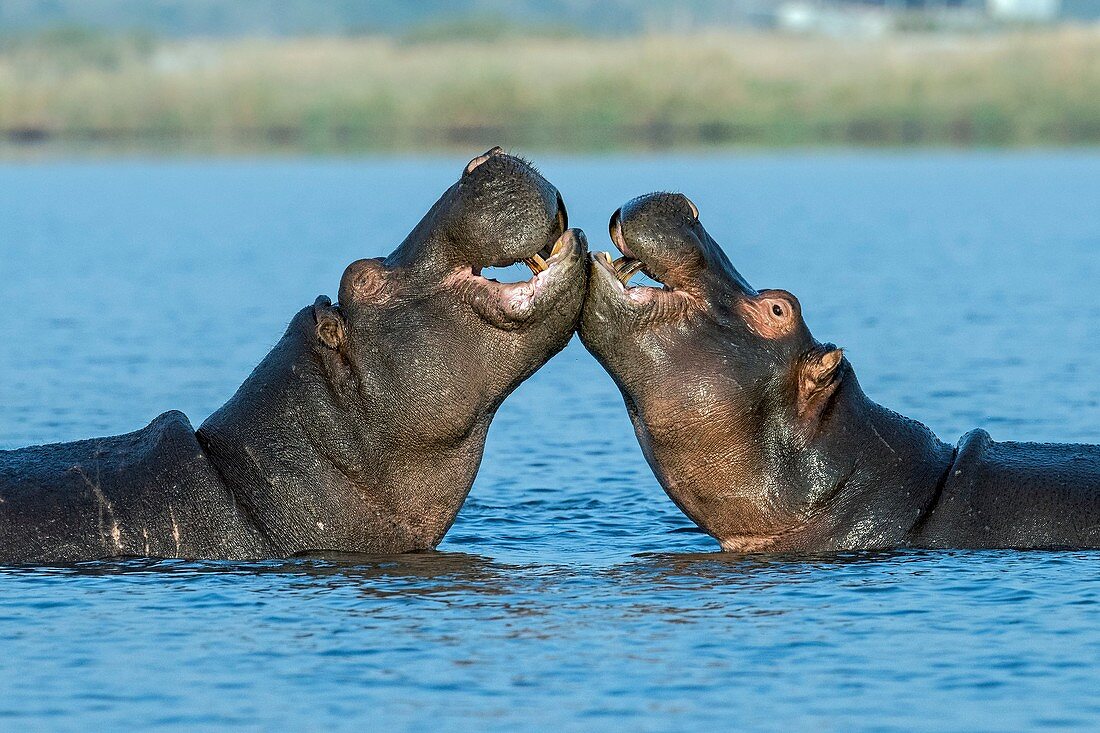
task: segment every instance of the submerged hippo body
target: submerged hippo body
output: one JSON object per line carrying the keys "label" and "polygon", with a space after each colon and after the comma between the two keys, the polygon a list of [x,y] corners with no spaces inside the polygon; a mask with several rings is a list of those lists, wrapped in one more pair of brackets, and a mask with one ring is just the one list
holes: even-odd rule
{"label": "submerged hippo body", "polygon": [[0,551],[6,561],[60,561],[107,556],[189,557],[235,559],[266,556],[274,551],[256,526],[251,524],[199,443],[191,423],[182,413],[169,411],[139,431],[124,435],[0,452]]}
{"label": "submerged hippo body", "polygon": [[1100,446],[1079,444],[1048,444],[993,441],[985,430],[974,430],[960,440],[940,493],[935,496],[915,536],[918,546],[942,548],[959,546],[997,548],[1064,547],[1100,547]]}
{"label": "submerged hippo body", "polygon": [[[489,424],[504,397],[569,342],[585,291],[586,246],[581,232],[569,229],[559,193],[525,162],[495,149],[473,160],[391,256],[354,262],[343,274],[337,306],[323,296],[294,317],[283,337],[229,401],[196,431],[180,412],[165,413],[144,429],[126,435],[0,452],[0,562],[58,562],[125,556],[241,559],[288,556],[313,551],[394,553],[432,548],[443,538],[467,495],[479,465]],[[482,269],[523,260],[536,272],[529,281],[507,285],[481,276]]]}
{"label": "submerged hippo body", "polygon": [[[753,290],[698,221],[697,207],[680,194],[651,194],[628,203],[611,218],[611,237],[625,256],[613,261],[605,252],[593,256],[580,329],[581,339],[619,385],[644,453],[664,489],[681,510],[729,551],[802,552],[899,548],[1011,548],[1100,547],[1100,450],[1099,446],[995,442],[983,430],[972,431],[952,448],[921,424],[878,405],[865,395],[841,349],[815,341],[804,323],[797,298],[783,290]],[[665,287],[629,286],[630,277],[642,269]]]}

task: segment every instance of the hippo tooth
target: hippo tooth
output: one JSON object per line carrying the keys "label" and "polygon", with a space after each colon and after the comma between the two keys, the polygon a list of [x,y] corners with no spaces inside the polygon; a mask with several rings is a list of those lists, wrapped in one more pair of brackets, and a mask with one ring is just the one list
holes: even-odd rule
{"label": "hippo tooth", "polygon": [[536,254],[531,257],[524,259],[524,261],[536,275],[548,269],[548,265],[540,255]]}
{"label": "hippo tooth", "polygon": [[625,286],[629,281],[642,267],[642,263],[637,260],[631,260],[624,258],[629,260],[625,263],[620,264],[616,266],[617,276]]}

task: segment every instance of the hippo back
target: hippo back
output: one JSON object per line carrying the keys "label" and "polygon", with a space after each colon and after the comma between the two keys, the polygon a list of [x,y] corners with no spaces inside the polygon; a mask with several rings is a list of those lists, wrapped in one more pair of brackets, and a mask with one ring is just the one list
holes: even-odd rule
{"label": "hippo back", "polygon": [[60,562],[122,556],[246,558],[264,556],[264,540],[241,513],[232,496],[203,451],[186,416],[174,410],[161,415],[143,429],[123,435],[0,452],[0,562]]}
{"label": "hippo back", "polygon": [[933,547],[1032,548],[1100,547],[1100,445],[996,442],[984,430],[974,430],[959,441],[955,462],[948,473],[937,507],[922,530],[920,544]]}

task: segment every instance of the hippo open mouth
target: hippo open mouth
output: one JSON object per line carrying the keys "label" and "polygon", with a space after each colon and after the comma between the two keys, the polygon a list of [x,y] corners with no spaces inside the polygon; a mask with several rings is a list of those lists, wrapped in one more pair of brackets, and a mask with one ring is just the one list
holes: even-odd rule
{"label": "hippo open mouth", "polygon": [[[520,332],[541,328],[560,311],[575,320],[584,294],[588,256],[585,235],[578,229],[570,229],[566,209],[560,193],[526,160],[506,154],[498,146],[471,161],[460,176],[394,252],[374,263],[352,267],[351,286],[376,297],[382,291],[397,302],[418,292],[443,319],[467,318],[453,306],[460,303],[477,318],[472,328],[487,324],[497,330]],[[530,277],[519,282],[501,282],[492,270],[522,263],[530,270]]]}
{"label": "hippo open mouth", "polygon": [[[580,230],[568,229],[568,216],[562,199],[558,194],[556,218],[545,241],[535,252],[516,258],[496,259],[488,266],[472,265],[460,266],[450,280],[478,312],[494,325],[503,328],[515,328],[541,308],[556,290],[574,276],[573,270],[580,263],[587,248]],[[531,278],[517,282],[502,282],[486,274],[485,270],[510,267],[521,262],[531,271]]]}
{"label": "hippo open mouth", "polygon": [[[609,223],[610,238],[621,253],[616,259],[610,251],[593,252],[591,274],[602,282],[605,291],[617,295],[620,302],[628,305],[654,307],[681,312],[692,298],[695,286],[690,270],[677,261],[674,253],[655,250],[650,247],[632,247],[624,230],[621,211],[615,212]],[[631,283],[641,274],[652,281]],[[695,205],[688,203],[694,211]]]}
{"label": "hippo open mouth", "polygon": [[661,277],[654,273],[656,268],[647,265],[643,260],[635,256],[633,252],[629,247],[623,232],[620,212],[616,211],[609,223],[609,233],[612,240],[622,254],[619,258],[613,259],[611,253],[606,251],[598,252],[594,254],[596,261],[618,280],[624,290],[641,287],[641,288],[660,289],[645,285],[630,286],[630,282],[639,272],[660,284],[664,290],[672,290],[671,286],[662,281]]}
{"label": "hippo open mouth", "polygon": [[584,251],[583,236],[576,230],[567,230],[552,243],[530,257],[511,262],[503,262],[493,267],[507,267],[522,261],[532,270],[532,277],[521,282],[507,283],[482,275],[482,268],[474,266],[463,267],[452,281],[481,315],[491,323],[501,328],[516,328],[530,316],[535,314],[550,297],[557,284],[565,282],[573,277],[572,271],[578,263],[577,251]]}

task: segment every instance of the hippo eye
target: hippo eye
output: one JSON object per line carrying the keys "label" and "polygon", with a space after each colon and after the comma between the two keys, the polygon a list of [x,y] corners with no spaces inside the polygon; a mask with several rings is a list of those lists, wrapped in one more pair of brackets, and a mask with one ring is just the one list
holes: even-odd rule
{"label": "hippo eye", "polygon": [[772,309],[773,314],[778,317],[783,317],[783,311],[782,307],[778,304],[773,304]]}

